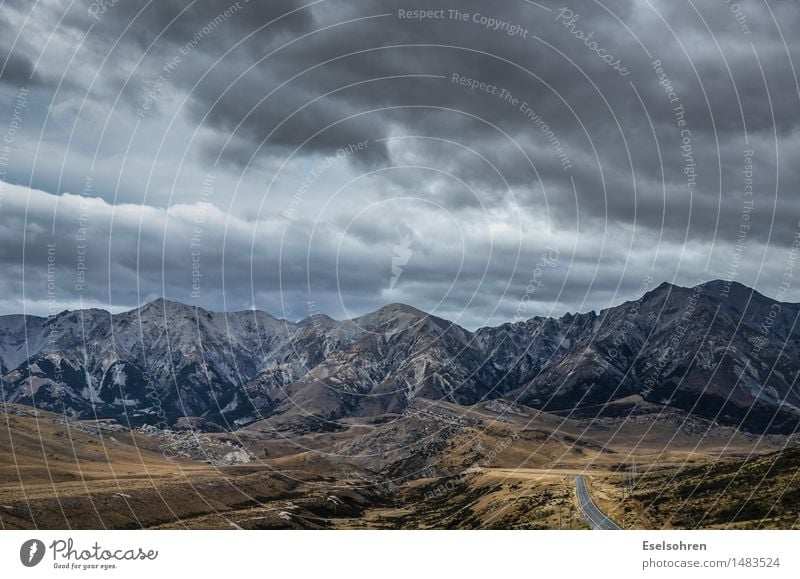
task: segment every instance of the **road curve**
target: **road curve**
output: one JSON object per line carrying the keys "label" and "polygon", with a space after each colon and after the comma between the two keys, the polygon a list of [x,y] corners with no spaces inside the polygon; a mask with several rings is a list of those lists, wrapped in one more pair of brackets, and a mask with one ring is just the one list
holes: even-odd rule
{"label": "road curve", "polygon": [[621,530],[621,528],[598,508],[592,499],[589,493],[583,476],[579,475],[576,478],[576,488],[579,505],[583,515],[587,520],[593,530]]}

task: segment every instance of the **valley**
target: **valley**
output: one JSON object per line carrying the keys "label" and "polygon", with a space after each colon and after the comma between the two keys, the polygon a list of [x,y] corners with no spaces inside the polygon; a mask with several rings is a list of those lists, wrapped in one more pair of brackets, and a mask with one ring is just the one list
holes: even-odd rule
{"label": "valley", "polygon": [[[97,428],[97,421],[65,421],[61,415],[8,404],[2,414],[0,500],[1,528],[116,528],[481,529],[589,529],[576,501],[576,476],[583,476],[597,504],[625,528],[659,528],[766,525],[770,528],[793,528],[796,524],[797,464],[798,448],[783,436],[746,434],[694,420],[683,424],[671,416],[596,421],[567,419],[518,406],[512,419],[491,410],[491,402],[464,410],[459,426],[450,426],[460,416],[456,405],[431,402],[411,416],[387,417],[382,424],[352,422],[333,434],[273,432],[254,426],[231,433],[197,433],[197,444],[181,446],[186,457],[174,457],[175,436],[157,436],[153,429]],[[635,491],[625,493],[626,471],[634,461],[639,472]],[[753,469],[774,463],[781,466],[772,473],[765,467],[753,498]],[[714,515],[704,520],[696,517],[706,504]],[[747,514],[763,515],[772,507],[768,519],[750,520]],[[739,463],[748,463],[747,476],[737,475]],[[733,513],[729,506],[739,500],[743,512]],[[701,475],[719,472],[708,482]]]}
{"label": "valley", "polygon": [[320,314],[293,323],[258,311],[215,313],[161,299],[120,315],[97,310],[65,312],[53,317],[0,316],[0,424],[0,524],[4,528],[589,528],[575,488],[585,483],[584,495],[622,528],[793,528],[797,525],[799,396],[795,381],[800,372],[799,305],[782,303],[775,317],[775,302],[741,285],[710,282],[690,289],[664,284],[634,300],[606,310],[470,330],[399,303],[350,320],[337,321]]}

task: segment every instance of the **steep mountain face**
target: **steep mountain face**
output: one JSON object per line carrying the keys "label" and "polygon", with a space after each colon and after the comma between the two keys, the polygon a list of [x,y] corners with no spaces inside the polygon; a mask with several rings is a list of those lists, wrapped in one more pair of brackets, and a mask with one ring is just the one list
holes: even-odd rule
{"label": "steep mountain face", "polygon": [[346,416],[375,416],[388,413],[402,413],[411,401],[417,398],[442,399],[461,404],[472,404],[482,399],[495,378],[494,370],[484,368],[485,354],[477,345],[471,333],[452,323],[401,304],[394,304],[349,322],[353,329],[350,342],[334,352],[295,382],[276,385],[271,374],[261,375],[247,387],[248,392],[268,396],[271,402],[266,409],[270,414],[293,415],[311,415],[333,420]]}
{"label": "steep mountain face", "polygon": [[[537,375],[528,380],[523,369],[514,377],[518,384],[506,396],[531,405],[555,411],[591,407],[584,415],[596,411],[595,405],[637,393],[651,402],[672,406],[706,418],[755,430],[790,433],[797,425],[800,397],[796,382],[800,368],[798,305],[776,302],[736,283],[728,293],[723,282],[711,282],[694,288],[684,288],[663,284],[639,300],[593,314],[563,317],[559,320],[532,320],[523,325],[539,336],[551,336],[551,342],[535,349],[550,357],[541,364],[530,363]],[[523,342],[526,329],[512,328],[524,336],[514,335],[512,342]]]}
{"label": "steep mountain face", "polygon": [[124,417],[134,423],[171,423],[180,416],[196,416],[220,411],[234,399],[240,384],[267,369],[288,341],[283,323],[262,312],[240,312],[228,315],[216,314],[161,299],[129,312],[115,315],[99,310],[64,312],[50,318],[11,316],[0,318],[0,359],[3,365],[3,394],[7,401],[34,405],[46,409],[69,412],[82,417]]}
{"label": "steep mountain face", "polygon": [[0,316],[0,363],[4,399],[87,417],[113,417],[134,423],[172,424],[183,416],[201,416],[230,429],[265,417],[277,428],[335,429],[337,419],[401,414],[419,398],[471,405],[488,399],[505,398],[550,411],[590,416],[600,411],[604,403],[636,394],[652,402],[753,431],[790,432],[800,424],[800,395],[796,383],[800,370],[799,304],[777,303],[741,285],[710,282],[692,289],[663,284],[638,300],[596,313],[566,315],[558,319],[540,318],[470,332],[450,322],[398,303],[352,320],[336,321],[320,314],[294,324],[257,311],[218,313],[161,300],[116,316],[100,310],[65,312],[52,318]]}

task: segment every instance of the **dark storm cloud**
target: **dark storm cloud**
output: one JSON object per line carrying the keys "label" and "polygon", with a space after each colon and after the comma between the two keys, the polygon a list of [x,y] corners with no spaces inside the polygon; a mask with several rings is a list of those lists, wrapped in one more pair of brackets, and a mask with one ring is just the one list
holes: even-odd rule
{"label": "dark storm cloud", "polygon": [[28,85],[33,84],[34,79],[33,74],[33,66],[32,62],[21,55],[17,54],[11,54],[0,74],[0,82],[6,83],[15,86]]}
{"label": "dark storm cloud", "polygon": [[34,76],[33,64],[30,54],[24,50],[22,44],[17,48],[16,41],[13,46],[17,32],[13,24],[0,18],[0,83],[14,86],[31,85],[37,80]]}
{"label": "dark storm cloud", "polygon": [[[522,317],[604,308],[635,297],[650,275],[654,247],[660,255],[657,265],[659,276],[688,285],[696,284],[709,250],[704,243],[671,244],[615,226],[600,243],[593,233],[578,233],[577,241],[569,232],[518,231],[498,226],[488,217],[455,221],[443,211],[431,211],[427,204],[400,200],[364,212],[354,220],[334,219],[314,224],[282,218],[251,221],[228,215],[209,204],[175,205],[168,210],[130,204],[111,205],[100,199],[71,195],[59,196],[7,185],[0,231],[0,258],[7,272],[0,283],[2,311],[47,314],[82,305],[124,310],[160,296],[213,309],[244,309],[254,306],[293,320],[321,311],[340,317],[356,316],[395,301],[407,302],[472,328]],[[766,291],[779,277],[788,256],[771,249],[761,273]],[[754,280],[761,263],[756,259],[742,264],[740,275]],[[393,267],[403,247],[411,249],[397,274]],[[723,264],[729,256],[724,249],[718,257]],[[748,256],[767,250],[757,245]],[[685,263],[683,269],[672,269],[680,261]]]}
{"label": "dark storm cloud", "polygon": [[[172,134],[157,163],[167,167],[163,190],[150,184],[142,211],[192,211],[185,197],[174,200],[169,170],[184,143],[191,142],[189,171],[205,173],[218,158],[222,175],[257,183],[251,188],[261,196],[279,167],[283,169],[256,219],[257,200],[241,198],[229,208],[238,228],[226,268],[237,304],[248,303],[251,263],[257,262],[253,294],[271,310],[312,299],[324,312],[362,311],[389,301],[411,301],[453,314],[469,302],[469,324],[512,317],[541,251],[556,241],[563,257],[535,301],[539,310],[601,307],[620,295],[631,297],[658,259],[658,278],[696,283],[696,277],[733,276],[755,285],[761,268],[773,286],[798,227],[800,173],[790,160],[800,154],[800,97],[796,72],[800,10],[791,2],[706,2],[571,2],[543,7],[520,0],[459,2],[456,6],[393,0],[303,3],[299,1],[241,2],[159,2],[77,3],[65,15],[59,2],[38,4],[1,80],[37,75],[41,108],[26,120],[56,154],[35,160],[32,184],[53,192],[81,191],[80,167],[99,149],[108,175],[97,194],[110,201],[119,186],[126,200],[142,194],[146,163],[135,164],[168,129]],[[141,271],[123,255],[92,298],[100,302],[108,283],[124,288],[141,279],[150,294],[165,286],[179,300],[185,293],[185,282],[159,279],[162,269],[186,280],[184,242],[191,218],[183,216],[181,230],[165,241],[163,232],[145,227],[142,237],[118,236],[142,250]],[[343,147],[367,141],[369,146],[314,181],[313,193],[301,195],[299,214],[287,224],[280,215],[314,167]],[[416,243],[400,283],[390,289],[386,272],[409,231]],[[1,25],[15,34],[29,8],[20,3]],[[113,163],[132,150],[134,168],[116,183]],[[370,211],[386,200],[409,197],[421,200],[416,206]],[[226,222],[222,216],[205,230],[219,248]],[[442,11],[424,21],[401,16],[417,9]],[[207,307],[221,302],[219,284],[203,293]],[[326,207],[325,203],[349,177],[357,180]],[[132,305],[141,297],[122,291],[115,303]],[[258,229],[256,254],[249,253],[250,227]],[[223,258],[221,251],[206,253],[208,269]],[[76,159],[59,154],[67,140]],[[14,248],[2,259],[14,264]],[[17,170],[23,177],[33,161]]]}

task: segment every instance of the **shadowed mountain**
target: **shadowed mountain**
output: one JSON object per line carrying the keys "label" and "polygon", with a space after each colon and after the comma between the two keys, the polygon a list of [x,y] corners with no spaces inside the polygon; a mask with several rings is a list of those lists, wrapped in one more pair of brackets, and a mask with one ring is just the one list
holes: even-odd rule
{"label": "shadowed mountain", "polygon": [[298,322],[281,321],[261,311],[215,313],[161,299],[129,312],[112,315],[101,310],[68,311],[49,318],[13,315],[0,317],[0,362],[5,400],[88,417],[111,417],[130,423],[172,424],[181,417],[203,417],[230,429],[265,418],[277,427],[335,431],[337,419],[402,414],[417,399],[441,400],[465,406],[500,397],[550,411],[586,417],[603,412],[606,404],[635,394],[650,402],[751,431],[785,433],[795,430],[800,419],[800,394],[795,383],[800,369],[800,333],[796,327],[800,305],[777,302],[739,284],[714,281],[689,289],[665,283],[636,300],[595,313],[569,314],[557,319],[536,317],[524,322],[471,331],[406,305],[393,304],[352,320],[338,321],[319,314]]}

